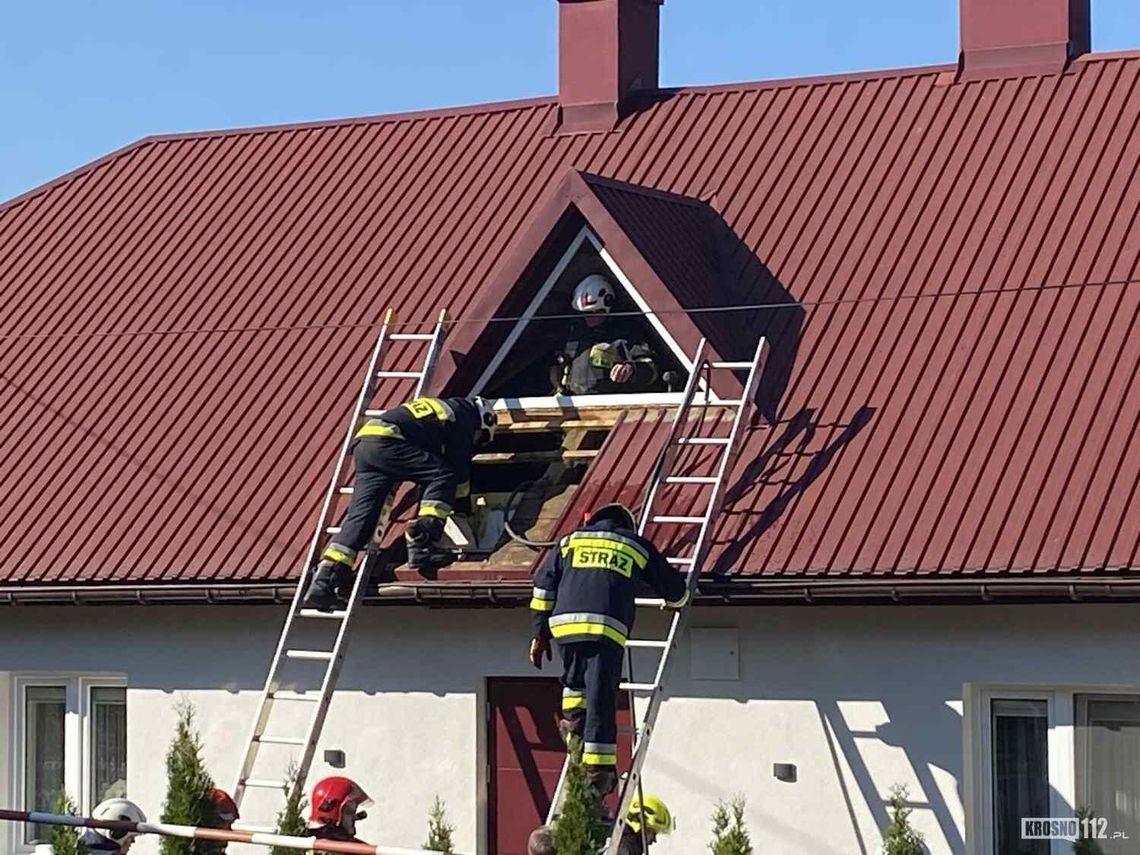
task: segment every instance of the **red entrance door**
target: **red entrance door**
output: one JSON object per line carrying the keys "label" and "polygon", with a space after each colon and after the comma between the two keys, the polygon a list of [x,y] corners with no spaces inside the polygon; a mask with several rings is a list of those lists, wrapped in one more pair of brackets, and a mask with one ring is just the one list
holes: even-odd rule
{"label": "red entrance door", "polygon": [[[529,833],[544,822],[566,753],[558,732],[562,690],[558,680],[547,678],[490,678],[488,682],[489,728],[488,756],[490,764],[488,798],[490,855],[526,855]],[[626,695],[619,696],[619,727],[624,733],[619,736],[619,768],[627,767],[630,754],[629,719]]]}

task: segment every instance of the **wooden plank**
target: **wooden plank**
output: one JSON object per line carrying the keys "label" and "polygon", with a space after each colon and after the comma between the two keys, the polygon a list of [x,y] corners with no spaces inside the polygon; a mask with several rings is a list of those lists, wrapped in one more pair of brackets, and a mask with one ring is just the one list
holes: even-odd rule
{"label": "wooden plank", "polygon": [[592,459],[598,456],[599,450],[552,450],[544,451],[494,452],[477,454],[473,459],[473,463],[487,464],[508,463],[543,462]]}

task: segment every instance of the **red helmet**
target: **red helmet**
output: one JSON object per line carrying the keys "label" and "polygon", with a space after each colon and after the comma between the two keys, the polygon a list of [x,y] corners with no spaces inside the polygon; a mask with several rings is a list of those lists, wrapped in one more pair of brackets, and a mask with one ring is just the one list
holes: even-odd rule
{"label": "red helmet", "polygon": [[237,805],[227,792],[215,787],[210,790],[208,796],[217,817],[224,826],[228,828],[241,817]]}
{"label": "red helmet", "polygon": [[315,823],[339,825],[353,835],[355,832],[355,819],[365,817],[359,810],[372,804],[372,800],[362,788],[349,778],[337,776],[321,779],[312,790],[310,820]]}

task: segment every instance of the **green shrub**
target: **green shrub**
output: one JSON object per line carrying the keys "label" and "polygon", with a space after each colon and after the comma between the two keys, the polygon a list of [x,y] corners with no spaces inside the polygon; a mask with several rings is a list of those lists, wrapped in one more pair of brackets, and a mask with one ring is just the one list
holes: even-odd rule
{"label": "green shrub", "polygon": [[[175,734],[166,757],[168,789],[161,817],[161,822],[203,827],[218,827],[220,823],[209,795],[214,783],[202,760],[200,738],[194,727],[195,708],[184,698],[177,706],[178,720]],[[161,855],[209,855],[217,850],[217,844],[202,840],[162,837],[160,845]]]}
{"label": "green shrub", "polygon": [[425,844],[424,849],[445,853],[452,853],[454,844],[451,838],[456,828],[447,821],[446,806],[442,799],[437,794],[429,814],[429,825],[428,838]]}
{"label": "green shrub", "polygon": [[909,820],[912,809],[907,806],[908,790],[904,785],[896,785],[891,788],[889,801],[890,815],[890,822],[883,832],[883,855],[923,855],[924,851],[923,836],[910,827]]}
{"label": "green shrub", "polygon": [[1073,855],[1103,855],[1103,851],[1097,841],[1083,836],[1085,826],[1083,821],[1095,819],[1095,812],[1089,806],[1082,806],[1077,809],[1076,814],[1077,819],[1082,821],[1078,827],[1078,839],[1073,842]]}
{"label": "green shrub", "polygon": [[712,816],[714,838],[708,847],[714,855],[752,855],[753,850],[744,819],[746,801],[742,793],[733,796],[730,802],[718,801]]}
{"label": "green shrub", "polygon": [[[295,761],[291,761],[285,775],[291,784],[283,810],[277,814],[276,825],[277,833],[286,836],[304,836],[308,828],[305,812],[308,801],[303,792],[303,781],[300,780],[299,769]],[[280,847],[271,847],[270,851],[271,855],[295,855],[297,850]]]}
{"label": "green shrub", "polygon": [[[68,826],[56,825],[51,828],[50,839],[53,855],[87,855],[89,849],[79,838],[81,830]],[[52,809],[55,814],[62,815],[78,815],[78,807],[65,792],[59,792]]]}
{"label": "green shrub", "polygon": [[572,740],[569,750],[569,763],[565,785],[565,794],[561,811],[554,824],[555,849],[561,855],[597,855],[605,843],[609,829],[602,814],[601,807],[588,784],[585,769],[581,758],[582,750],[580,741]]}

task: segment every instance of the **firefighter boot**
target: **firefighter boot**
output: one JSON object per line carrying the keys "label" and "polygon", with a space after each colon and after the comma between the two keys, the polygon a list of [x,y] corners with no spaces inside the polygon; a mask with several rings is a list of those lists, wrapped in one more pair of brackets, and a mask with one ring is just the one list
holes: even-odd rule
{"label": "firefighter boot", "polygon": [[437,517],[420,517],[408,525],[405,534],[408,556],[408,566],[422,571],[437,569],[451,564],[455,558],[455,554],[439,545],[444,529],[444,521]]}
{"label": "firefighter boot", "polygon": [[348,594],[352,588],[352,571],[346,566],[338,562],[323,560],[317,566],[303,602],[303,607],[328,612],[348,608]]}
{"label": "firefighter boot", "polygon": [[609,766],[586,766],[586,773],[587,785],[598,802],[600,802],[617,788],[618,778],[616,768]]}

